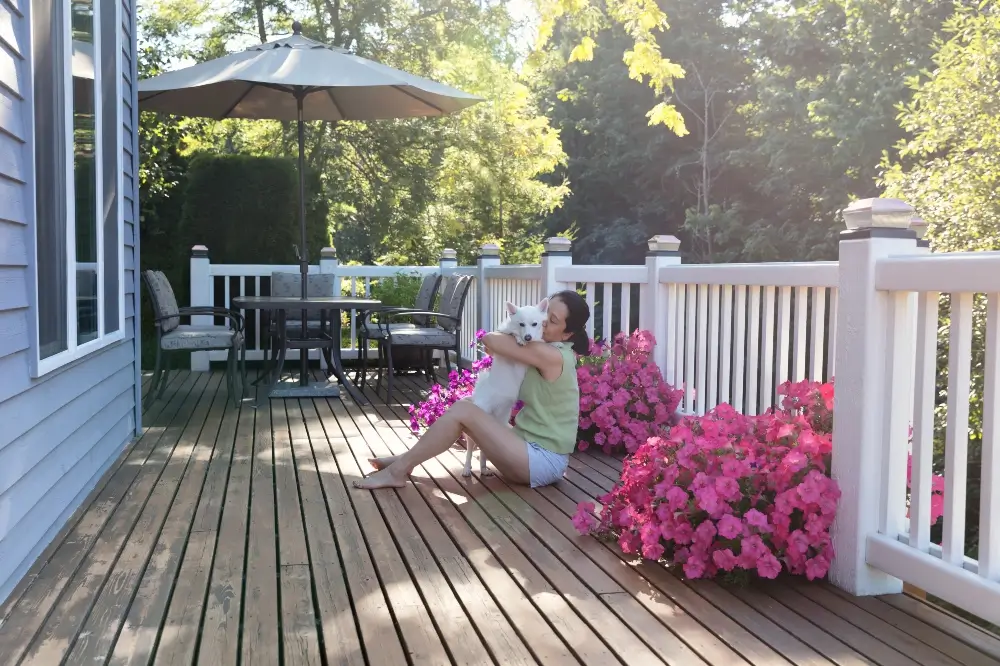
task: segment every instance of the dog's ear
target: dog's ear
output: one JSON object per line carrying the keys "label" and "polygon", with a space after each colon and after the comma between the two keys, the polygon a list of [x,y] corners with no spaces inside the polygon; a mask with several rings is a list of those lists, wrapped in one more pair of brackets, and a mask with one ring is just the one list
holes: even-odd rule
{"label": "dog's ear", "polygon": [[547,312],[547,308],[549,303],[549,299],[547,297],[538,303],[537,308],[542,312]]}
{"label": "dog's ear", "polygon": [[518,307],[508,300],[505,304],[506,309],[510,315],[514,315],[518,312]]}

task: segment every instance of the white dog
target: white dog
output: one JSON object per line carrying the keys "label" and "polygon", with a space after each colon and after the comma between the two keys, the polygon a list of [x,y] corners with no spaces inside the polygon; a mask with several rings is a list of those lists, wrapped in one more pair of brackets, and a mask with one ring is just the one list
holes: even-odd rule
{"label": "white dog", "polygon": [[[480,374],[470,399],[478,406],[502,423],[508,423],[527,369],[525,364],[494,355],[491,367]],[[518,307],[508,301],[505,305],[510,316],[498,332],[512,335],[520,346],[534,340],[542,341],[542,326],[547,314],[548,299],[545,298],[535,306]],[[467,453],[463,476],[471,476],[472,456],[476,446],[466,437]],[[480,450],[480,472],[485,475],[489,473],[487,469],[487,456]]]}

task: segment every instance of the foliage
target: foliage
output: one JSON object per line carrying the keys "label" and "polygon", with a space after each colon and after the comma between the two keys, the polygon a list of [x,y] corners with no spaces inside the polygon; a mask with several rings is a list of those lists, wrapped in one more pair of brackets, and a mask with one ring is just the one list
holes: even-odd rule
{"label": "foliage", "polygon": [[626,32],[632,44],[622,52],[621,60],[625,63],[630,79],[647,83],[658,101],[645,114],[650,125],[661,125],[678,135],[684,135],[687,131],[682,117],[676,108],[665,99],[675,80],[684,76],[684,71],[679,65],[663,57],[658,38],[668,26],[667,16],[655,0],[535,0],[540,18],[534,58],[535,62],[563,50],[566,45],[553,39],[556,31],[573,33],[573,45],[568,56],[559,53],[559,62],[584,62],[592,60],[601,31],[615,25]]}
{"label": "foliage", "polygon": [[647,331],[638,330],[631,334],[619,333],[607,351],[594,344],[590,356],[581,359],[577,371],[580,393],[579,451],[585,450],[592,444],[600,447],[607,453],[617,449],[633,453],[649,438],[664,430],[673,421],[684,391],[675,389],[664,381],[659,367],[651,357],[656,339]]}
{"label": "foliage", "polygon": [[[910,137],[898,143],[899,159],[884,161],[886,195],[901,198],[911,204],[929,224],[927,235],[933,249],[942,252],[1000,250],[1000,208],[995,193],[1000,186],[1000,117],[996,112],[1000,87],[1000,11],[995,3],[986,3],[980,8],[962,8],[946,24],[945,38],[939,39],[933,68],[907,81],[915,92],[912,100],[900,109],[899,123]],[[974,300],[973,321],[972,385],[970,392],[966,553],[974,557],[978,547],[979,507],[982,460],[982,429],[986,315],[985,298],[978,294]],[[943,452],[947,405],[950,298],[943,294],[941,301],[942,322],[939,335],[937,384],[936,445],[939,461]]]}
{"label": "foliage", "polygon": [[382,278],[371,283],[371,297],[380,301],[384,306],[403,307],[412,307],[416,300],[423,278],[418,274],[400,272],[389,278]]}
{"label": "foliage", "polygon": [[[602,508],[597,519],[593,502],[579,503],[574,522],[580,532],[617,540],[624,553],[681,564],[688,578],[711,578],[721,574],[738,580],[750,574],[773,579],[783,570],[812,579],[825,577],[834,555],[830,532],[840,494],[838,484],[829,477],[832,449],[833,385],[805,381],[796,383],[784,382],[779,388],[782,403],[759,416],[740,415],[730,405],[720,405],[702,417],[686,417],[678,425],[647,440],[624,464],[621,479],[610,492],[597,499]],[[938,492],[931,521],[939,519],[942,508]],[[944,480],[934,479],[939,492]]]}
{"label": "foliage", "polygon": [[[483,95],[488,101],[448,117],[374,121],[310,122],[306,124],[306,160],[319,176],[329,207],[334,240],[341,260],[400,265],[432,263],[445,244],[456,245],[462,261],[470,261],[483,241],[502,238],[505,261],[529,261],[540,253],[541,217],[560,205],[567,192],[565,185],[544,183],[536,177],[549,171],[564,158],[558,138],[515,70],[511,34],[517,27],[504,2],[367,0],[362,3],[242,0],[227,4],[211,3],[198,14],[190,0],[161,0],[151,3],[146,22],[154,29],[143,33],[143,47],[164,62],[184,58],[201,61],[289,33],[293,16],[302,22],[304,35],[347,49],[362,56]],[[195,120],[177,125],[198,130],[185,138],[187,152],[238,153],[261,156],[294,156],[296,148],[295,124],[268,120]],[[171,39],[161,39],[167,26],[175,28]]]}
{"label": "foliage", "polygon": [[559,207],[569,192],[566,182],[546,183],[538,178],[566,162],[558,133],[540,111],[531,91],[509,67],[467,47],[459,46],[441,68],[442,76],[461,89],[485,97],[484,101],[449,119],[448,133],[455,139],[444,149],[436,183],[438,196],[430,216],[432,233],[437,245],[458,249],[461,262],[474,260],[483,242],[497,242],[505,263],[537,263],[541,252],[542,232],[538,224],[539,218]]}
{"label": "foliage", "polygon": [[[202,154],[192,160],[187,177],[182,215],[178,235],[187,247],[199,243],[207,246],[215,263],[293,264],[298,261],[294,247],[301,246],[299,219],[299,190],[297,168],[292,159],[229,155]],[[320,250],[330,244],[326,202],[319,192],[317,173],[306,170],[306,220],[309,260],[317,262]]]}
{"label": "foliage", "polygon": [[906,80],[932,64],[935,37],[955,6],[954,0],[882,0],[878,2],[858,2],[851,0],[799,0],[791,4],[750,1],[744,30],[747,43],[756,63],[753,80],[754,100],[744,108],[748,123],[747,144],[732,157],[755,170],[754,189],[766,204],[749,219],[749,236],[759,258],[810,260],[836,258],[837,236],[844,227],[838,213],[854,199],[881,195],[877,181],[882,158],[905,133],[896,121],[897,106],[913,96]]}

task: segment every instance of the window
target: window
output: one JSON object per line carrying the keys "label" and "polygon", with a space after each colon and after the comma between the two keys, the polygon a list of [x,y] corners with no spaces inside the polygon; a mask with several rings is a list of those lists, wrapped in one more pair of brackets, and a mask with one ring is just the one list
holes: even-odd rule
{"label": "window", "polygon": [[120,23],[117,0],[57,0],[31,4],[33,81],[36,238],[37,375],[47,372],[123,337],[124,314],[120,143],[121,123]]}

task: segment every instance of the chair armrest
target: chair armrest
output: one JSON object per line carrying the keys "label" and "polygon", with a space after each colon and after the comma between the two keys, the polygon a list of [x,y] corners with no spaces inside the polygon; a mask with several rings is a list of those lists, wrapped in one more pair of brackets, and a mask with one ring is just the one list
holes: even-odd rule
{"label": "chair armrest", "polygon": [[179,308],[179,316],[192,315],[207,315],[224,316],[230,319],[234,324],[237,331],[244,331],[244,318],[242,314],[229,308],[213,306],[191,306],[189,307]]}
{"label": "chair armrest", "polygon": [[442,318],[452,321],[460,325],[462,321],[457,317],[456,317],[438,312],[406,309],[405,311],[397,312],[391,312],[387,313],[387,320],[393,320],[399,317],[417,315],[429,316],[441,319]]}
{"label": "chair armrest", "polygon": [[380,315],[387,316],[391,314],[419,312],[414,308],[399,306],[386,306],[368,310],[357,310],[360,312],[365,313],[362,320],[364,324],[370,324],[379,325],[379,322],[372,322],[371,319],[373,315]]}

